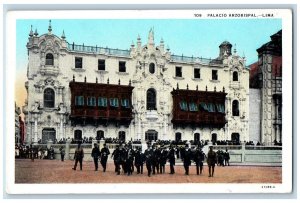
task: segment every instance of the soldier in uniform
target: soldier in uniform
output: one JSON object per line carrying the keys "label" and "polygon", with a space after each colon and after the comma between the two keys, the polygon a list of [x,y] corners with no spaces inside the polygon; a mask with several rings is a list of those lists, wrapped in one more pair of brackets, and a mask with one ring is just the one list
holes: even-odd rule
{"label": "soldier in uniform", "polygon": [[150,147],[150,144],[148,144],[147,148],[144,153],[146,164],[147,169],[148,173],[148,177],[152,176],[151,175],[153,160],[152,161],[153,157],[153,151]]}
{"label": "soldier in uniform", "polygon": [[225,166],[228,165],[229,167],[229,163],[230,157],[227,147],[226,150],[224,154]]}
{"label": "soldier in uniform", "polygon": [[189,167],[191,164],[192,153],[191,150],[190,150],[188,145],[185,145],[185,149],[183,150],[181,156],[182,154],[182,160],[184,165],[185,171],[185,175],[189,175]]}
{"label": "soldier in uniform", "polygon": [[216,165],[217,160],[217,156],[216,152],[213,151],[213,146],[210,146],[209,149],[209,151],[207,155],[207,162],[209,169],[209,177],[213,177],[214,173],[215,163]]}
{"label": "soldier in uniform", "polygon": [[117,145],[115,150],[113,151],[112,156],[112,157],[114,161],[115,167],[115,172],[118,174],[116,175],[120,175],[120,171],[121,157],[121,151],[118,145]]}
{"label": "soldier in uniform", "polygon": [[105,143],[104,143],[100,153],[100,161],[103,168],[103,172],[107,171],[106,170],[108,157],[110,153],[110,152]]}
{"label": "soldier in uniform", "polygon": [[170,149],[168,153],[168,158],[170,165],[170,174],[174,174],[175,172],[174,168],[175,162],[175,150],[173,144],[171,144],[170,147]]}
{"label": "soldier in uniform", "polygon": [[93,158],[95,167],[95,171],[99,170],[98,169],[98,159],[100,155],[100,153],[98,145],[95,143],[94,144],[94,149],[93,147],[91,155]]}
{"label": "soldier in uniform", "polygon": [[82,163],[84,156],[84,152],[82,146],[81,148],[81,143],[79,142],[77,147],[75,151],[74,157],[75,161],[75,164],[73,168],[71,169],[75,170],[76,170],[76,168],[79,161],[80,164],[80,170],[82,170]]}

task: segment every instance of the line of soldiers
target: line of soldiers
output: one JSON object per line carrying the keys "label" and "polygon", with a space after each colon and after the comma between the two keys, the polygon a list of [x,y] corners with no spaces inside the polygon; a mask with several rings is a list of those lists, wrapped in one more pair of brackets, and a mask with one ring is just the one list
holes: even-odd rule
{"label": "line of soldiers", "polygon": [[[152,145],[152,149],[150,144],[147,145],[147,148],[143,154],[141,147],[135,150],[134,150],[130,144],[124,146],[122,145],[117,146],[117,147],[112,154],[115,166],[115,171],[119,176],[121,172],[121,166],[124,174],[131,175],[134,170],[134,166],[136,167],[138,175],[139,173],[143,174],[143,167],[145,163],[149,177],[152,175],[165,173],[165,166],[168,160],[170,164],[170,174],[174,174],[175,172],[174,168],[175,164],[175,160],[176,152],[174,147],[172,144],[168,147],[164,147],[164,145],[157,146],[156,144]],[[189,167],[194,160],[196,167],[197,175],[202,174],[203,170],[203,163],[205,156],[200,145],[196,149],[192,150],[186,145],[184,150],[182,151],[181,156],[185,170],[185,174],[189,176]]]}

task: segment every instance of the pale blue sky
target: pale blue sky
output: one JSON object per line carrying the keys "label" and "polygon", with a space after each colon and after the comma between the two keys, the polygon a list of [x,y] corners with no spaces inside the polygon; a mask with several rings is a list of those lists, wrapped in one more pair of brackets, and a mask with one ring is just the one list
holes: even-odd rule
{"label": "pale blue sky", "polygon": [[[141,19],[125,20],[64,20],[54,19],[52,22],[53,33],[60,37],[63,30],[69,43],[81,44],[123,49],[129,49],[133,40],[136,45],[138,33],[141,37],[143,45],[147,42],[148,33],[151,27],[154,27],[155,38],[155,42],[158,46],[161,38],[163,38],[166,46],[169,45],[171,53],[179,55],[194,56],[208,58],[217,58],[219,50],[218,46],[225,40],[235,44],[238,54],[246,57],[248,66],[257,60],[257,54],[256,49],[270,40],[270,36],[280,30],[282,27],[281,19],[222,19],[218,20],[204,19],[185,19],[145,20]],[[31,24],[33,27],[33,32],[36,28],[40,35],[48,32],[48,20],[17,20],[17,69],[20,70],[27,67],[27,54],[26,45]]]}

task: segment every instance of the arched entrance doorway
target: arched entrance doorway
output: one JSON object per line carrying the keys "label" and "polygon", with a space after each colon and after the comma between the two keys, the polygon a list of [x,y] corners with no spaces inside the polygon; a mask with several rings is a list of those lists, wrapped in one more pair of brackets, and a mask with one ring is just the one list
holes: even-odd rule
{"label": "arched entrance doorway", "polygon": [[240,137],[239,133],[232,133],[231,136],[231,140],[236,143],[239,143],[240,141]]}
{"label": "arched entrance doorway", "polygon": [[154,140],[155,142],[157,140],[158,136],[158,132],[154,130],[149,130],[145,132],[145,140],[150,141]]}
{"label": "arched entrance doorway", "polygon": [[214,145],[217,141],[217,135],[218,134],[214,133],[213,132],[211,140]]}
{"label": "arched entrance doorway", "polygon": [[46,142],[50,140],[55,141],[56,139],[56,132],[54,128],[44,128],[42,131],[42,143],[48,143]]}

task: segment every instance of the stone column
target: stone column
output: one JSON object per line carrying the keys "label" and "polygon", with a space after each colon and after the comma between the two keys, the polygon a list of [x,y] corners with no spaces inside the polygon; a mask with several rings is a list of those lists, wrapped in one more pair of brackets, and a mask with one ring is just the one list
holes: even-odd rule
{"label": "stone column", "polygon": [[69,138],[66,142],[65,149],[65,158],[66,160],[70,160],[70,145],[71,141]]}
{"label": "stone column", "polygon": [[63,137],[63,114],[61,114],[60,117],[60,123],[59,136],[58,140],[62,139]]}
{"label": "stone column", "polygon": [[141,136],[142,138],[141,125],[141,116],[142,115],[138,114],[138,130],[137,137],[138,139],[142,139]]}
{"label": "stone column", "polygon": [[37,143],[38,141],[38,131],[37,120],[37,116],[35,113],[34,124],[34,143]]}
{"label": "stone column", "polygon": [[164,124],[163,128],[164,126],[163,133],[163,138],[164,140],[167,139],[167,116],[165,113],[164,117],[164,121],[163,126]]}

